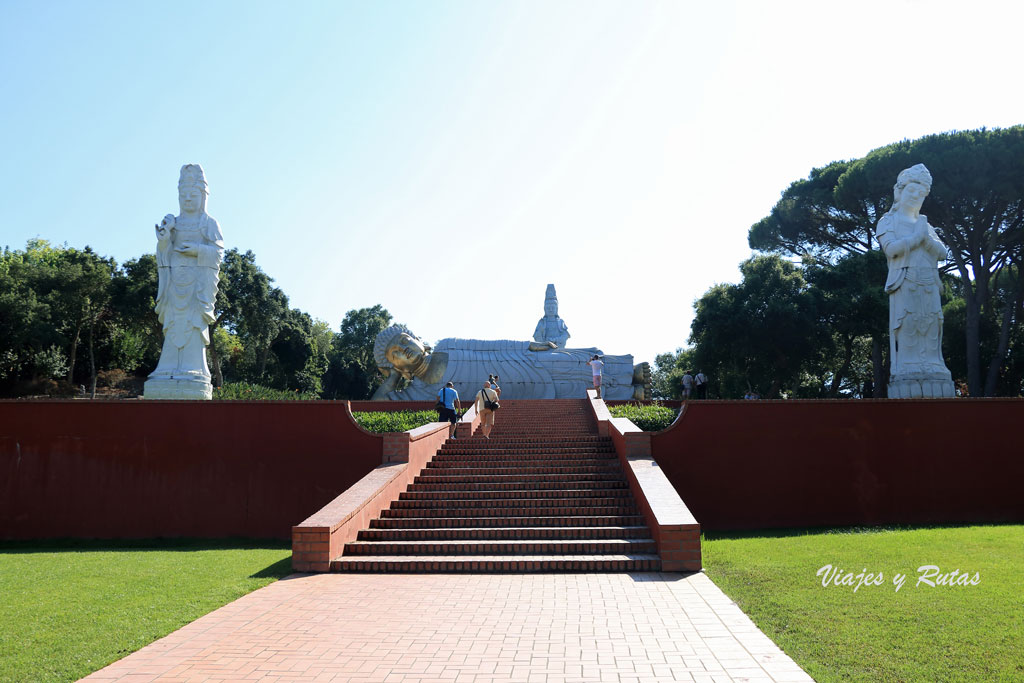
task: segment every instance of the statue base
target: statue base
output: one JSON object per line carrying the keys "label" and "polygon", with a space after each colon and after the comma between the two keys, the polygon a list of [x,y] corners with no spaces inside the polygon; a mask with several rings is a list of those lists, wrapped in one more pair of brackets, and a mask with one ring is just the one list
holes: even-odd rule
{"label": "statue base", "polygon": [[212,400],[212,385],[209,379],[200,377],[186,378],[161,377],[148,379],[144,385],[144,399],[165,400]]}
{"label": "statue base", "polygon": [[914,373],[894,377],[888,386],[888,398],[898,399],[913,398],[955,398],[955,389],[948,370],[946,373]]}

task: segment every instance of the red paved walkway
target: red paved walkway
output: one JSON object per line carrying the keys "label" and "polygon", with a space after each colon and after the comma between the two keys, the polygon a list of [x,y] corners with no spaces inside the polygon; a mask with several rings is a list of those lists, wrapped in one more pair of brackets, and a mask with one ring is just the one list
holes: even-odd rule
{"label": "red paved walkway", "polygon": [[807,681],[812,680],[784,654],[703,574],[636,574],[434,575],[295,575],[243,597],[87,678],[92,681],[209,681],[250,680],[403,682],[452,681],[636,682],[661,681]]}

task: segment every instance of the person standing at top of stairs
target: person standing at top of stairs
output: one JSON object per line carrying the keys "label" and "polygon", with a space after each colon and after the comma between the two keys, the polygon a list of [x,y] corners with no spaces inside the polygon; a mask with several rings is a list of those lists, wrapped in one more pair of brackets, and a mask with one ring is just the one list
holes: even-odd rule
{"label": "person standing at top of stairs", "polygon": [[602,391],[601,387],[602,383],[602,371],[604,363],[596,353],[588,363],[586,364],[591,366],[593,377],[593,384],[597,394],[597,398],[602,398]]}
{"label": "person standing at top of stairs", "polygon": [[482,388],[477,394],[475,400],[475,405],[477,413],[481,416],[481,430],[485,438],[489,440],[491,431],[494,425],[494,411],[488,408],[486,404],[498,401],[497,393],[492,389],[490,381],[485,381]]}

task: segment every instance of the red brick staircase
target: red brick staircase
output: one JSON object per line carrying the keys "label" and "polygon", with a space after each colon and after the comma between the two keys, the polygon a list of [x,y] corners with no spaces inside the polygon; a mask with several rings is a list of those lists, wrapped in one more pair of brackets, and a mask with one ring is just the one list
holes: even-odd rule
{"label": "red brick staircase", "polygon": [[398,498],[331,562],[331,571],[455,572],[606,571],[653,571],[661,567],[655,544],[626,482],[610,439],[599,436],[586,400],[503,401],[489,441],[479,433],[467,439],[450,440]]}

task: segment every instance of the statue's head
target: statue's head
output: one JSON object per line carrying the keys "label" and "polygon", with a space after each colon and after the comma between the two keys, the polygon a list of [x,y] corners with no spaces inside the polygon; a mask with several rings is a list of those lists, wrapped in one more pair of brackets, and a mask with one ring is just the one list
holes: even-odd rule
{"label": "statue's head", "polygon": [[545,315],[549,317],[556,317],[558,313],[558,303],[554,285],[549,283],[547,286],[544,307]]}
{"label": "statue's head", "polygon": [[926,167],[922,164],[917,164],[900,172],[894,187],[894,208],[905,203],[918,210],[928,194],[932,185],[932,176]]}
{"label": "statue's head", "polygon": [[206,199],[209,193],[203,170],[199,164],[187,164],[181,167],[178,185],[180,211],[187,214],[197,213],[206,213]]}
{"label": "statue's head", "polygon": [[407,379],[411,379],[423,365],[428,354],[424,345],[408,328],[400,324],[396,324],[385,329],[377,335],[374,345],[374,356],[378,367],[386,377],[393,369]]}

